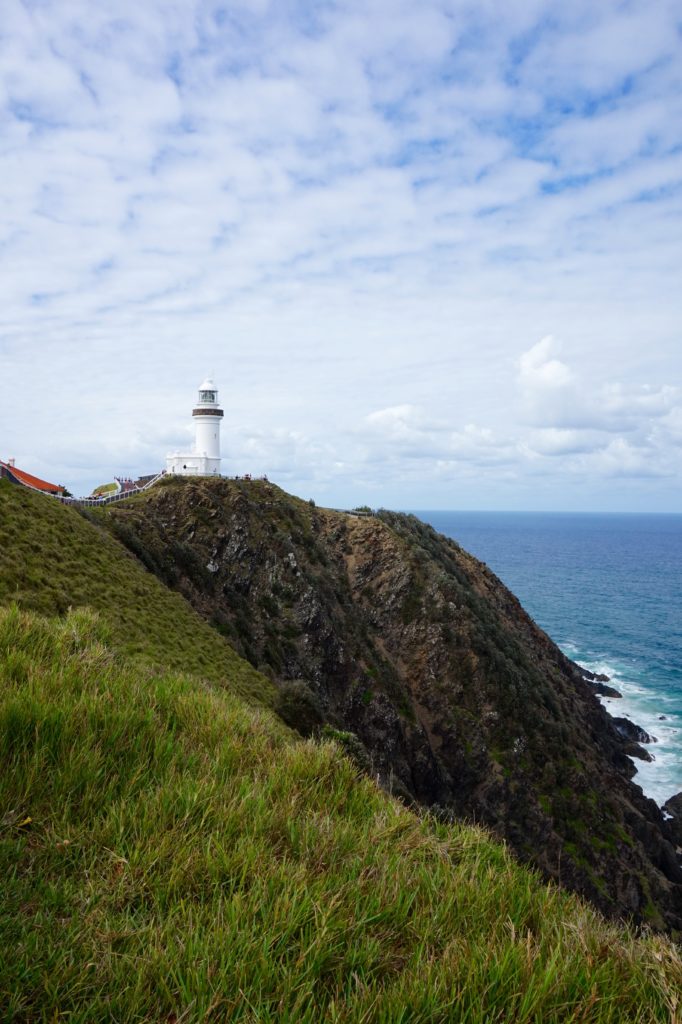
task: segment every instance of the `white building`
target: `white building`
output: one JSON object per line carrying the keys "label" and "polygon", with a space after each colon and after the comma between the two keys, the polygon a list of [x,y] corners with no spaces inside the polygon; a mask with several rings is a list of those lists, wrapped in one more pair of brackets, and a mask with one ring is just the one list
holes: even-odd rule
{"label": "white building", "polygon": [[192,413],[196,427],[195,442],[192,451],[187,453],[174,452],[167,454],[166,467],[168,474],[200,476],[219,476],[221,463],[220,448],[220,424],[224,413],[218,402],[218,392],[213,381],[208,377],[200,386],[196,405]]}

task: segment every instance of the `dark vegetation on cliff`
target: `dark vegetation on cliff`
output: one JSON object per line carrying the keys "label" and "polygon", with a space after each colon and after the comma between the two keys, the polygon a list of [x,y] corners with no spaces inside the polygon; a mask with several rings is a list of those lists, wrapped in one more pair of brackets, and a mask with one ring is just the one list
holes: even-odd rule
{"label": "dark vegetation on cliff", "polygon": [[264,481],[170,481],[143,497],[94,515],[164,583],[180,592],[250,663],[277,683],[280,716],[305,735],[331,729],[359,763],[393,793],[434,810],[442,817],[484,823],[507,841],[518,856],[562,884],[585,895],[604,912],[678,931],[682,926],[682,872],[671,832],[657,807],[630,781],[635,769],[625,750],[633,751],[595,697],[594,688],[525,613],[516,599],[482,563],[414,517],[385,512],[363,518],[317,508]]}
{"label": "dark vegetation on cliff", "polygon": [[[454,817],[488,820],[504,835],[503,812],[515,823],[528,793],[531,850],[517,847],[523,858],[541,863],[543,846],[532,828],[540,811],[550,821],[548,836],[572,855],[559,812],[575,791],[574,832],[600,837],[608,827],[633,857],[616,865],[648,893],[641,915],[656,921],[668,913],[655,886],[668,885],[623,809],[624,793],[635,821],[662,842],[658,818],[619,772],[628,770],[609,734],[606,785],[595,790],[594,803],[614,784],[614,803],[604,803],[602,832],[582,812],[581,745],[571,754],[573,724],[563,686],[575,685],[598,747],[605,727],[581,680],[485,568],[408,516],[358,520],[317,509],[263,483],[200,482],[169,485],[106,516],[81,515],[39,495],[0,483],[0,710],[0,1018],[15,1021],[53,1020],[311,1022],[583,1021],[676,1021],[682,977],[677,949],[662,937],[635,938],[625,925],[609,925],[575,896],[546,885],[487,833]],[[551,706],[538,714],[561,719],[549,732],[557,749],[540,747],[531,715],[514,710],[536,687]],[[561,792],[523,761],[544,751],[555,772],[570,761]],[[609,892],[611,862],[589,866]],[[273,713],[275,703],[282,717],[314,738],[302,740]],[[392,788],[414,807],[408,809],[383,790]],[[559,726],[568,718],[568,748]],[[499,698],[493,683],[513,689]]]}

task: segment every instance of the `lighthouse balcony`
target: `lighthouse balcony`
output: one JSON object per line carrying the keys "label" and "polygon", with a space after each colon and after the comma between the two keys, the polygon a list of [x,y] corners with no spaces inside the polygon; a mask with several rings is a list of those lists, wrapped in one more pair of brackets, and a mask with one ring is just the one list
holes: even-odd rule
{"label": "lighthouse balcony", "polygon": [[193,408],[192,415],[193,417],[202,416],[206,416],[222,418],[224,414],[223,410],[214,406],[213,407],[205,406],[207,407],[200,406]]}

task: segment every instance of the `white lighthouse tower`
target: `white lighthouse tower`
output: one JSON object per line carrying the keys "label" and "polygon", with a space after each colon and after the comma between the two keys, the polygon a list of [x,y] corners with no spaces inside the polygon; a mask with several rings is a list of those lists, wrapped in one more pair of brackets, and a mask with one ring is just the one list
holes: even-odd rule
{"label": "white lighthouse tower", "polygon": [[166,466],[168,474],[200,476],[219,476],[221,460],[220,449],[220,426],[224,413],[218,402],[218,391],[212,379],[208,378],[200,385],[197,401],[192,413],[195,424],[195,443],[192,451],[188,453],[177,452],[169,453],[166,460]]}

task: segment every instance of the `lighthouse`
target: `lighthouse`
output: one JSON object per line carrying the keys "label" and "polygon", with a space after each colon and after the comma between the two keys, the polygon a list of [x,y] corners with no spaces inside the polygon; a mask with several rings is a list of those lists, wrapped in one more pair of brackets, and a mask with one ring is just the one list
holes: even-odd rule
{"label": "lighthouse", "polygon": [[220,449],[220,424],[224,414],[218,400],[218,391],[212,379],[208,378],[199,386],[198,397],[192,415],[195,426],[195,443],[192,451],[188,453],[176,452],[169,453],[166,460],[167,473],[176,475],[209,476],[219,476],[221,460]]}

